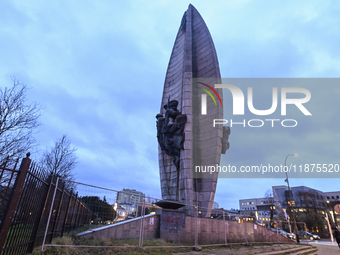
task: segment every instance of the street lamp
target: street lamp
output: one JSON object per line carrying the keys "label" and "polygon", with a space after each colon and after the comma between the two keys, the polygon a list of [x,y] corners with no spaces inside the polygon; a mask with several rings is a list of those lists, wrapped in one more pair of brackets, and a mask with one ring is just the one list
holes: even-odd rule
{"label": "street lamp", "polygon": [[[287,157],[292,156],[297,157],[299,155],[297,154],[288,154],[285,159],[284,168],[286,175],[286,179],[285,181],[287,182],[289,195],[289,203],[288,203],[292,208],[292,204],[296,205],[292,198],[292,193],[290,188],[288,176],[288,172],[286,168]],[[298,244],[299,243],[299,239],[297,227],[295,215],[295,211],[293,206],[293,213],[294,227],[297,239]]]}

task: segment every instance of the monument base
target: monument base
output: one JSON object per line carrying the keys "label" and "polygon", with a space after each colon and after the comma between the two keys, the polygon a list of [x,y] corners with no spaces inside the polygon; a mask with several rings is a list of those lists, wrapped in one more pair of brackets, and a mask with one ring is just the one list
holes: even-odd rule
{"label": "monument base", "polygon": [[160,238],[165,240],[167,241],[179,243],[186,239],[185,234],[186,234],[185,227],[185,222],[186,218],[185,211],[176,210],[170,209],[160,209],[155,212],[159,215],[160,229]]}

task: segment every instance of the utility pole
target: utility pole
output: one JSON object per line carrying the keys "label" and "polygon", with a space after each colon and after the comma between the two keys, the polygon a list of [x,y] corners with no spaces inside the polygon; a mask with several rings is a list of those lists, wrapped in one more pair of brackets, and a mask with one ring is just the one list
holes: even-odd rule
{"label": "utility pole", "polygon": [[[295,210],[295,201],[293,201],[292,194],[292,192],[290,188],[289,182],[288,175],[287,171],[285,171],[286,175],[286,181],[288,186],[289,198],[289,202],[288,200],[289,207],[293,209],[293,216],[294,228],[296,236],[297,243],[300,243],[298,232],[296,221]],[[288,157],[291,156],[297,157],[297,154],[288,154],[285,159],[284,169],[286,170],[286,162]]]}

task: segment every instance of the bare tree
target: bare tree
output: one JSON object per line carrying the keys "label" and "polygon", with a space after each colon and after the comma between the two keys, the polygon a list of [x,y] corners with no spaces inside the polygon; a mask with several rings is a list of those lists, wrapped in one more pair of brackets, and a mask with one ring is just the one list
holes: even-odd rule
{"label": "bare tree", "polygon": [[13,78],[13,86],[10,87],[0,88],[0,162],[7,158],[12,159],[23,155],[29,151],[36,143],[36,141],[33,136],[34,132],[40,125],[39,119],[41,107],[36,103],[32,103],[30,104],[26,102],[26,97],[27,87],[19,82],[19,81]]}
{"label": "bare tree", "polygon": [[50,151],[45,151],[42,157],[41,162],[43,166],[48,172],[61,178],[65,180],[74,180],[74,174],[72,171],[75,167],[77,163],[76,148],[71,148],[71,143],[67,136],[68,135],[63,135],[60,139],[56,140],[54,147],[52,147]]}

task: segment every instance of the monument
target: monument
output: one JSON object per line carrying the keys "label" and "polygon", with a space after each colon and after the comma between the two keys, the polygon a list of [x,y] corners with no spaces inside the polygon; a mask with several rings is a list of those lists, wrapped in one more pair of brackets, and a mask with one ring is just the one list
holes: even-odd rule
{"label": "monument", "polygon": [[[213,127],[213,119],[223,119],[222,94],[222,89],[214,89],[214,84],[222,83],[217,56],[211,35],[203,19],[196,9],[190,4],[182,19],[172,51],[165,80],[160,112],[157,116],[157,137],[159,145],[159,162],[162,199],[190,205],[183,208],[188,215],[193,215],[194,207],[198,206],[202,217],[209,217],[212,209],[217,182],[218,173],[195,173],[195,166],[219,166],[221,154],[229,148],[228,137],[230,133],[230,129],[221,125]],[[218,104],[215,100],[213,93],[219,98]],[[205,108],[201,105],[204,99]],[[206,97],[207,93],[211,96]]]}

